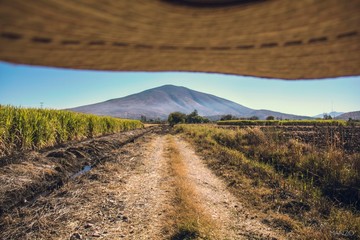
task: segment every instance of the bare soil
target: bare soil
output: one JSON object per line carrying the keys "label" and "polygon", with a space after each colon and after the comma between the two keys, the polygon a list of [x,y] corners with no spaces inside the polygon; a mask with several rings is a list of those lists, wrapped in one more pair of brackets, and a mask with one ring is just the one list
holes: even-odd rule
{"label": "bare soil", "polygon": [[[176,217],[176,202],[174,198],[177,189],[174,183],[176,176],[170,170],[171,157],[166,154],[169,148],[167,138],[173,138],[186,172],[189,183],[194,190],[193,201],[200,206],[205,215],[209,216],[216,225],[214,239],[285,239],[284,234],[262,223],[249,207],[229,192],[226,184],[207,168],[191,146],[178,136],[170,136],[166,130],[158,127],[150,131],[140,133],[125,145],[119,143],[120,135],[109,136],[101,139],[90,141],[88,146],[96,146],[93,153],[79,150],[86,143],[71,147],[88,159],[94,159],[90,156],[96,153],[97,162],[90,171],[75,177],[59,176],[62,185],[52,189],[34,188],[32,200],[21,201],[30,187],[46,182],[46,172],[56,171],[54,167],[65,168],[70,160],[74,162],[81,158],[45,157],[40,159],[38,155],[47,156],[54,152],[67,152],[69,147],[49,150],[41,153],[28,153],[38,157],[15,161],[0,168],[0,178],[3,186],[1,194],[7,198],[0,203],[3,210],[0,219],[0,239],[159,239],[175,239]],[[13,203],[9,204],[9,198],[16,199]],[[45,161],[48,158],[52,159],[51,164]],[[29,168],[34,173],[30,175]],[[46,166],[55,164],[50,168]],[[20,198],[15,195],[22,194]]]}

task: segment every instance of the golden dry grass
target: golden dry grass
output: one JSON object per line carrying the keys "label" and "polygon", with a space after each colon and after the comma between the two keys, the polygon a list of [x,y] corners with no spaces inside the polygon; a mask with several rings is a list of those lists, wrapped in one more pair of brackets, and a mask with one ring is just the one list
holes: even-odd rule
{"label": "golden dry grass", "polygon": [[172,237],[173,240],[188,239],[216,239],[216,224],[197,201],[196,197],[197,195],[187,175],[187,169],[183,162],[182,157],[172,137],[168,136],[167,140],[168,144],[168,150],[166,154],[169,159],[171,170],[174,176],[175,192],[175,203],[176,205],[174,213],[176,227],[174,235]]}
{"label": "golden dry grass", "polygon": [[[206,163],[217,174],[226,180],[231,191],[248,207],[255,210],[254,214],[263,218],[263,222],[272,227],[280,229],[295,239],[341,239],[358,239],[360,232],[360,217],[357,211],[343,204],[339,205],[323,196],[319,188],[303,179],[289,176],[279,171],[270,163],[263,162],[261,151],[266,149],[270,154],[273,146],[270,139],[257,129],[248,131],[242,130],[237,133],[220,129],[203,126],[180,126],[188,140],[196,146],[200,155],[206,156]],[[303,157],[296,159],[296,150],[303,149],[306,153],[308,149],[298,142],[291,141],[282,149],[289,152],[288,159],[289,163],[299,164]],[[340,162],[332,160],[333,152],[329,151],[328,161],[321,162],[318,158],[312,161],[321,165],[330,162]],[[340,157],[336,160],[342,160],[342,165],[346,159]],[[245,139],[240,136],[246,134]],[[294,149],[293,143],[297,143]],[[335,167],[329,166],[335,171]],[[352,236],[345,236],[347,234]]]}

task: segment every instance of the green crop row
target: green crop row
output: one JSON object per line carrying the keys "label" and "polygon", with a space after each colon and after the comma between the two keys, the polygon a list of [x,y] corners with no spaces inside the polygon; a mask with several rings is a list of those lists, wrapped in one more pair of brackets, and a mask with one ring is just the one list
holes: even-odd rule
{"label": "green crop row", "polygon": [[344,120],[228,120],[224,121],[218,121],[217,124],[220,125],[226,125],[245,126],[345,126],[349,123],[348,122]]}
{"label": "green crop row", "polygon": [[73,140],[78,140],[134,129],[144,127],[140,121],[134,120],[119,119],[111,117],[106,117],[61,110],[38,109],[7,106],[0,106],[0,156],[10,154],[15,150],[41,149],[42,148],[52,146]]}

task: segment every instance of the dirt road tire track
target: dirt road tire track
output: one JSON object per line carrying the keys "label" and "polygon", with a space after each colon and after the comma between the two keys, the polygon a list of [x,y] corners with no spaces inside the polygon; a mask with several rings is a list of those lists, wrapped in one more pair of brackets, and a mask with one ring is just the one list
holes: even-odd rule
{"label": "dirt road tire track", "polygon": [[169,222],[167,219],[169,216],[172,203],[169,193],[173,191],[172,187],[169,183],[170,179],[167,159],[163,157],[164,153],[165,144],[163,136],[156,136],[149,145],[149,150],[146,155],[141,164],[127,180],[124,191],[119,194],[126,204],[124,212],[125,215],[129,216],[130,222],[130,231],[134,235],[127,234],[126,239],[132,239],[146,240],[149,239],[168,239],[171,231]]}

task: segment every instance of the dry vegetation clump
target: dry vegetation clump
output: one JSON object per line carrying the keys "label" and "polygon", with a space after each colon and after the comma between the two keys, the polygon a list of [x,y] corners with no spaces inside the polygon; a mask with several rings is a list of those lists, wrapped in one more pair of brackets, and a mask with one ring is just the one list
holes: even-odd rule
{"label": "dry vegetation clump", "polygon": [[25,204],[31,204],[33,199],[37,198],[42,194],[47,194],[53,190],[61,186],[70,179],[85,166],[89,166],[93,167],[99,163],[108,159],[115,150],[139,137],[152,129],[139,129],[90,140],[51,150],[42,152],[29,152],[19,156],[21,158],[8,163],[0,168],[0,180],[2,184],[0,186],[0,216],[10,211],[17,206]]}
{"label": "dry vegetation clump", "polygon": [[109,156],[107,160],[101,163],[95,168],[88,172],[68,181],[60,188],[46,195],[41,195],[33,202],[29,202],[27,206],[20,206],[3,213],[0,217],[0,239],[72,239],[119,239],[131,234],[133,230],[131,220],[126,214],[126,205],[124,197],[120,193],[126,190],[126,179],[143,163],[138,159],[142,159],[142,145],[135,143],[130,143],[126,149],[120,148]]}
{"label": "dry vegetation clump", "polygon": [[207,163],[218,174],[227,180],[232,191],[251,205],[255,206],[265,214],[264,222],[271,226],[278,227],[295,238],[306,239],[312,239],[320,237],[326,239],[358,239],[360,234],[359,198],[360,194],[360,173],[359,168],[360,162],[359,153],[349,154],[338,148],[320,149],[293,139],[285,141],[278,137],[276,132],[265,132],[257,128],[241,129],[236,130],[219,128],[211,126],[178,125],[175,130],[183,133],[197,145],[202,154],[207,156]]}
{"label": "dry vegetation clump", "polygon": [[31,150],[35,150],[60,144],[73,140],[80,140],[94,137],[144,127],[140,121],[134,120],[120,119],[109,117],[102,117],[89,114],[84,114],[61,110],[21,108],[9,106],[4,106],[0,105],[0,157],[12,154],[16,151]]}
{"label": "dry vegetation clump", "polygon": [[[124,203],[115,196],[118,190],[123,188],[124,183],[121,180],[124,174],[118,174],[116,169],[122,168],[119,164],[109,163],[104,166],[100,166],[96,174],[88,174],[66,184],[58,191],[56,191],[47,197],[40,197],[28,207],[17,208],[18,214],[10,213],[4,215],[1,219],[1,223],[3,231],[0,235],[3,239],[79,239],[78,236],[89,237],[98,237],[101,235],[106,234],[105,230],[114,222],[123,220]],[[108,174],[109,168],[111,168],[112,176],[109,180]]]}
{"label": "dry vegetation clump", "polygon": [[208,216],[204,209],[196,201],[196,193],[191,183],[188,178],[187,170],[184,164],[178,149],[177,148],[173,138],[172,139],[169,135],[167,141],[168,141],[169,147],[166,153],[167,156],[170,160],[170,167],[171,171],[174,176],[175,194],[174,202],[175,207],[173,215],[175,218],[175,229],[171,238],[172,240],[189,239],[214,239],[215,237],[214,232],[216,232],[216,227],[210,216]]}

